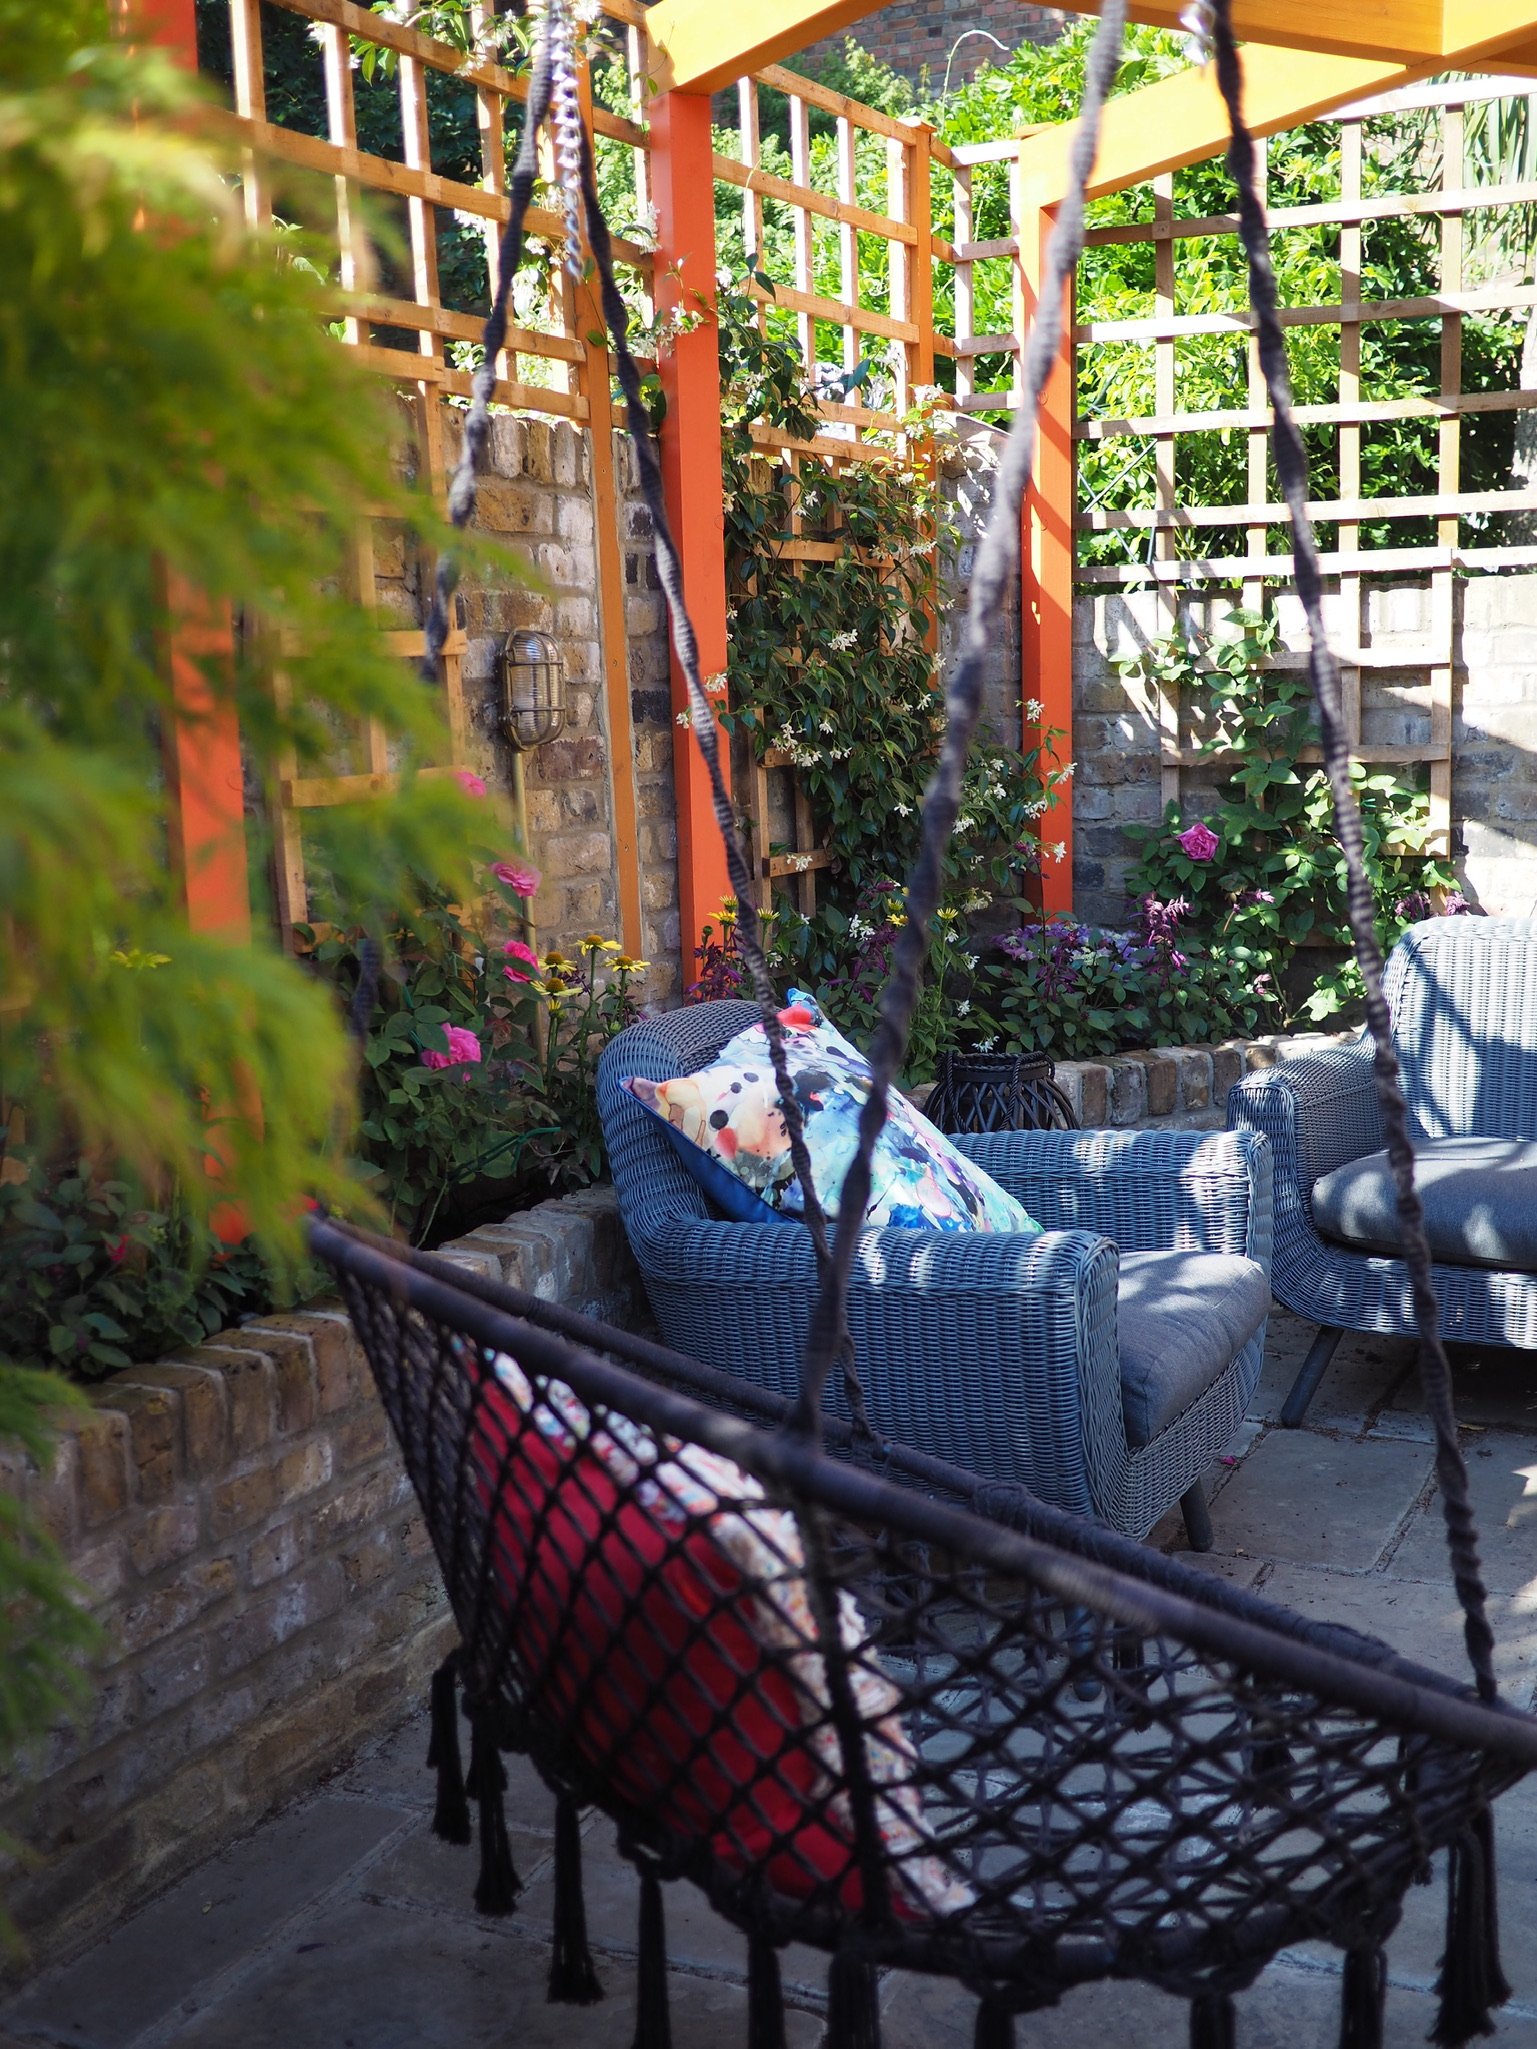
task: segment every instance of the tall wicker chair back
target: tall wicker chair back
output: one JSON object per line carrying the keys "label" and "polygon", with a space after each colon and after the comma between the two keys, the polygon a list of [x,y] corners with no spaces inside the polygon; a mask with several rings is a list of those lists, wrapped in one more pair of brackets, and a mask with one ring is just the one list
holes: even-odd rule
{"label": "tall wicker chair back", "polygon": [[[517,1894],[502,1803],[502,1749],[524,1747],[558,1794],[552,1997],[597,1997],[581,1898],[579,1807],[601,1807],[641,1872],[637,2049],[669,2049],[661,1880],[687,1875],[750,1936],[749,2049],[782,2049],[777,1949],[794,1938],[831,1953],[828,2038],[834,2049],[877,2049],[877,1966],[949,1973],[977,1991],[982,2049],[1011,2042],[1014,2016],[1092,1978],[1133,1977],[1190,1997],[1194,2049],[1228,2049],[1233,1997],[1283,1945],[1316,1937],[1345,1946],[1343,2049],[1381,2049],[1387,1936],[1409,1886],[1441,1848],[1451,1853],[1438,2042],[1465,2043],[1506,1995],[1495,1944],[1491,1798],[1537,1762],[1537,1724],[1497,1702],[1484,1595],[1382,992],[1334,668],[1322,632],[1319,571],[1227,0],[1201,0],[1232,125],[1232,162],[1320,716],[1420,1317],[1424,1376],[1474,1685],[1413,1668],[1373,1641],[1297,1619],[1080,1520],[881,1440],[864,1416],[846,1314],[875,1145],[904,1048],[964,763],[1015,555],[1040,393],[1055,364],[1102,106],[1118,64],[1125,0],[1104,0],[1063,202],[1019,370],[1021,401],[978,556],[918,864],[870,1059],[872,1084],[834,1235],[818,1205],[662,494],[655,450],[576,101],[567,0],[545,0],[498,279],[449,510],[468,522],[543,126],[554,104],[559,160],[576,171],[698,742],[713,793],[819,1272],[801,1391],[793,1403],[444,1266],[316,1220],[311,1242],[336,1275],[369,1357],[441,1564],[463,1645],[432,1687],[438,1832],[463,1841],[479,1808],[481,1909],[506,1912]],[[455,572],[443,558],[425,633],[430,663],[446,644]],[[851,1422],[822,1421],[822,1389],[835,1371],[849,1390]],[[456,1693],[461,1684],[473,1731],[469,1771],[461,1769]]]}

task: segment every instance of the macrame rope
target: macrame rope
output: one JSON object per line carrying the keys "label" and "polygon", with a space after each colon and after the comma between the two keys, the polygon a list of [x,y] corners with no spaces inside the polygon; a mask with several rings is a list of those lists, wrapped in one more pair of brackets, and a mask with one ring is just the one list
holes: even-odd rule
{"label": "macrame rope", "polygon": [[1336,834],[1346,863],[1348,920],[1365,987],[1366,1020],[1374,1043],[1374,1070],[1419,1338],[1419,1371],[1436,1438],[1436,1469],[1469,1660],[1482,1698],[1496,1697],[1493,1648],[1466,1469],[1458,1441],[1448,1362],[1442,1341],[1422,1209],[1414,1182],[1414,1160],[1383,983],[1383,955],[1375,932],[1373,895],[1365,872],[1363,827],[1351,777],[1338,671],[1322,617],[1322,577],[1315,535],[1307,511],[1307,457],[1295,415],[1264,212],[1258,194],[1254,145],[1242,111],[1242,72],[1231,23],[1230,0],[1216,0],[1213,28],[1218,81],[1229,116],[1231,135],[1228,162],[1238,188],[1240,234],[1248,259],[1250,297],[1258,333],[1258,352],[1273,412],[1272,447],[1293,533],[1295,582],[1309,631],[1309,670],[1332,799]]}
{"label": "macrame rope", "polygon": [[[751,976],[767,1040],[793,1164],[802,1195],[805,1222],[811,1234],[822,1291],[826,1291],[833,1268],[824,1212],[816,1192],[804,1136],[804,1119],[787,1064],[777,999],[762,944],[761,928],[750,872],[722,769],[715,712],[701,677],[696,634],[686,605],[681,564],[666,514],[662,473],[638,369],[628,344],[628,314],[614,277],[611,238],[600,205],[590,138],[583,130],[582,179],[588,238],[598,274],[602,309],[613,340],[618,378],[626,400],[627,428],[636,456],[639,480],[653,526],[658,575],[667,603],[673,649],[686,682],[692,731],[707,769],[714,815],[738,908],[738,944]],[[845,1389],[856,1423],[873,1437],[853,1363],[853,1347],[846,1322],[846,1288],[828,1353],[843,1360]],[[797,1417],[798,1427],[816,1431],[818,1411]]]}
{"label": "macrame rope", "polygon": [[947,691],[947,727],[939,761],[924,798],[922,846],[904,900],[907,921],[899,934],[869,1058],[873,1088],[860,1116],[858,1146],[843,1183],[832,1264],[814,1309],[802,1385],[802,1406],[814,1416],[846,1326],[848,1294],[863,1216],[869,1200],[873,1150],[888,1113],[889,1098],[906,1049],[941,883],[943,855],[959,811],[963,768],[981,711],[987,667],[996,647],[996,629],[1018,561],[1020,505],[1033,465],[1040,398],[1057,362],[1066,298],[1084,238],[1085,190],[1097,150],[1101,111],[1118,69],[1125,14],[1124,0],[1107,0],[1088,58],[1081,112],[1071,148],[1067,191],[1049,241],[1036,312],[1020,366],[1020,404],[1002,456],[991,509],[976,557],[960,654]]}

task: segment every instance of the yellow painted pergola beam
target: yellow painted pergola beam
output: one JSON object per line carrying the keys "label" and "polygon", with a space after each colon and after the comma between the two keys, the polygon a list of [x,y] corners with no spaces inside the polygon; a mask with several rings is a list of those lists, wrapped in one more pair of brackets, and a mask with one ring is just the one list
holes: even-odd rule
{"label": "yellow painted pergola beam", "polygon": [[[1445,54],[1448,17],[1455,17],[1455,33],[1469,43],[1537,36],[1537,4],[1532,0],[1329,0],[1323,5],[1304,5],[1301,0],[1234,0],[1233,21],[1240,40],[1406,65]],[[793,55],[808,44],[851,27],[876,10],[882,0],[654,0],[646,20],[658,87],[693,92],[715,92],[745,73]],[[1130,0],[1130,16],[1153,26],[1176,27],[1188,0]],[[1503,19],[1514,13],[1523,14],[1525,26]]]}
{"label": "yellow painted pergola beam", "polygon": [[[1228,121],[1212,67],[1178,74],[1107,102],[1101,118],[1101,140],[1088,196],[1097,197],[1220,153],[1228,142]],[[1277,133],[1340,106],[1406,84],[1441,67],[1428,58],[1413,66],[1295,51],[1273,52],[1246,67],[1245,112],[1255,135]],[[1020,175],[1033,202],[1051,206],[1064,194],[1072,129],[1066,124],[1036,132],[1020,143]]]}

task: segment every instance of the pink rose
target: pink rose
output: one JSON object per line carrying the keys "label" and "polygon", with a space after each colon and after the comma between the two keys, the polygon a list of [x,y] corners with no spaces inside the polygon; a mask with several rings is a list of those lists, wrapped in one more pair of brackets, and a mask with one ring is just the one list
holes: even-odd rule
{"label": "pink rose", "polygon": [[536,893],[541,881],[540,871],[525,862],[499,861],[491,865],[490,873],[520,898],[530,898]]}
{"label": "pink rose", "polygon": [[131,1242],[126,1234],[107,1244],[106,1250],[109,1261],[113,1267],[121,1266],[127,1258]]}
{"label": "pink rose", "polygon": [[[535,969],[539,966],[538,955],[524,941],[514,938],[506,941],[503,947],[504,954],[518,960]],[[508,965],[503,971],[504,977],[511,982],[527,984],[530,980],[530,976]]]}
{"label": "pink rose", "polygon": [[431,1069],[444,1069],[461,1064],[479,1063],[483,1057],[479,1038],[466,1028],[449,1025],[444,1028],[448,1047],[446,1052],[424,1050],[421,1055],[421,1063]]}
{"label": "pink rose", "polygon": [[487,785],[483,779],[469,770],[461,768],[455,771],[455,777],[463,790],[472,797],[479,799],[487,796]]}
{"label": "pink rose", "polygon": [[1220,843],[1217,837],[1205,824],[1198,821],[1177,836],[1177,842],[1189,858],[1200,863],[1210,862],[1218,851]]}

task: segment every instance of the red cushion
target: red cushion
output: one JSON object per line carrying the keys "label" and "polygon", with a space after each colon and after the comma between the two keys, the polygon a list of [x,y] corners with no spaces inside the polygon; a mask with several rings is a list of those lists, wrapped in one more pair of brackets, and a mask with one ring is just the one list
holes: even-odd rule
{"label": "red cushion", "polygon": [[587,1442],[565,1451],[539,1432],[503,1388],[490,1383],[483,1388],[474,1453],[487,1500],[495,1495],[489,1538],[495,1581],[511,1617],[513,1653],[543,1715],[567,1726],[584,1758],[621,1798],[681,1833],[709,1839],[714,1855],[730,1868],[764,1868],[775,1889],[802,1898],[830,1885],[856,1911],[862,1896],[850,1840],[830,1811],[828,1790],[805,1741],[796,1687],[764,1654],[740,1573],[698,1521],[681,1533],[660,1528],[653,1511],[620,1486]]}

